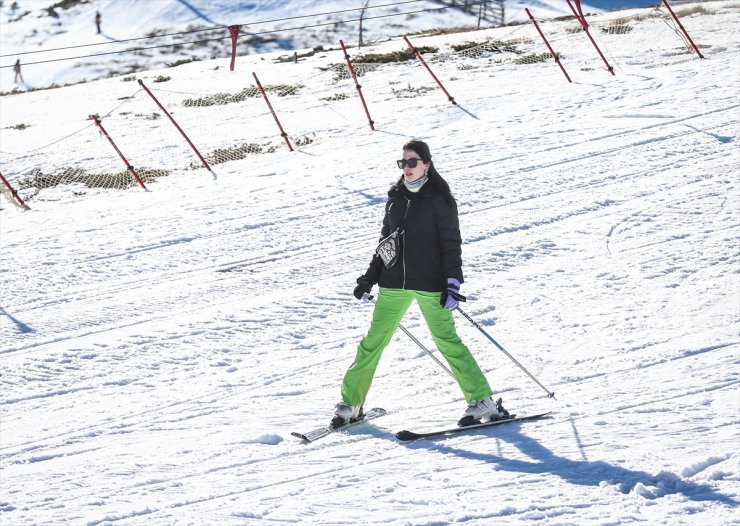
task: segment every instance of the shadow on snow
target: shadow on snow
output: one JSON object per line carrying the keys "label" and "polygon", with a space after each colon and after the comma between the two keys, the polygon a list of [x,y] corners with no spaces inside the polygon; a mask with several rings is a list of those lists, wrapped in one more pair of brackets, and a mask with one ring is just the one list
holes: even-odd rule
{"label": "shadow on snow", "polygon": [[537,441],[513,429],[512,425],[509,432],[496,435],[497,438],[514,446],[526,455],[533,459],[532,461],[511,459],[499,455],[486,453],[476,453],[462,449],[448,446],[435,441],[415,442],[407,445],[412,448],[425,448],[447,454],[454,454],[461,457],[481,461],[495,465],[497,470],[533,474],[552,474],[571,484],[600,487],[604,481],[625,494],[635,492],[647,499],[655,499],[671,494],[681,494],[694,501],[713,501],[735,507],[740,503],[732,498],[721,494],[714,488],[709,485],[683,480],[674,473],[663,471],[655,475],[642,471],[631,470],[602,461],[574,460],[556,455]]}
{"label": "shadow on snow", "polygon": [[17,329],[21,333],[29,333],[34,332],[34,329],[16,318],[9,313],[8,313],[6,309],[0,306],[0,315],[3,315],[7,317],[13,322]]}

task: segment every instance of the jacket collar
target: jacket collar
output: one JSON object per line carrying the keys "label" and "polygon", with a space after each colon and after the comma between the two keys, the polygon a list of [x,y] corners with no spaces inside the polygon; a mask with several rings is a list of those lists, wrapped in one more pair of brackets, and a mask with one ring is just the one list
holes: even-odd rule
{"label": "jacket collar", "polygon": [[430,179],[424,184],[418,192],[410,192],[403,183],[392,185],[388,192],[388,196],[392,198],[397,197],[406,197],[410,199],[413,199],[417,197],[430,196],[436,193],[437,187],[434,180]]}

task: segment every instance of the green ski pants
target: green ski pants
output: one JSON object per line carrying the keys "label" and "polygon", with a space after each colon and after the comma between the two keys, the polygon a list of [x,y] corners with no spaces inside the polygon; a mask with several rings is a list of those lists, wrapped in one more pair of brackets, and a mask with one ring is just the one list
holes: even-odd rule
{"label": "green ski pants", "polygon": [[402,318],[414,300],[417,302],[438,349],[446,359],[455,378],[460,386],[467,401],[484,399],[492,395],[492,391],[475,359],[456,333],[452,312],[443,308],[440,304],[441,293],[400,289],[380,288],[368,333],[360,342],[354,362],[346,373],[342,385],[342,399],[351,406],[362,405],[371,386],[372,380],[383,351],[389,343]]}

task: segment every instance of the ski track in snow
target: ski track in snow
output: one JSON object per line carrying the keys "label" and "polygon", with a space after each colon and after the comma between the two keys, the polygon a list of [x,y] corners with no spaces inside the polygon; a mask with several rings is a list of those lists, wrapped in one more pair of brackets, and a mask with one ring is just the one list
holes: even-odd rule
{"label": "ski track in snow", "polygon": [[[364,524],[733,524],[738,502],[738,398],[740,351],[738,124],[736,43],[731,30],[710,57],[647,70],[578,72],[581,80],[567,86],[553,64],[495,70],[495,91],[482,80],[450,82],[463,108],[444,105],[438,94],[384,104],[381,132],[357,131],[354,140],[330,138],[301,149],[219,165],[219,179],[172,177],[153,183],[151,192],[130,191],[34,200],[31,213],[2,206],[2,252],[0,448],[0,522],[11,524],[356,524],[358,508]],[[459,201],[467,302],[463,308],[557,396],[552,401],[460,316],[457,327],[507,407],[520,415],[554,409],[554,418],[405,444],[395,441],[394,431],[436,429],[455,421],[465,406],[457,386],[399,331],[380,364],[368,404],[390,410],[386,416],[304,446],[289,431],[313,429],[329,419],[343,375],[369,322],[371,308],[350,298],[356,276],[363,272],[379,234],[385,192],[397,175],[391,164],[405,136],[428,138],[439,167]],[[425,325],[414,306],[401,323],[431,348]],[[716,25],[718,17],[700,16],[687,20],[697,32]],[[736,30],[739,13],[727,15]]]}

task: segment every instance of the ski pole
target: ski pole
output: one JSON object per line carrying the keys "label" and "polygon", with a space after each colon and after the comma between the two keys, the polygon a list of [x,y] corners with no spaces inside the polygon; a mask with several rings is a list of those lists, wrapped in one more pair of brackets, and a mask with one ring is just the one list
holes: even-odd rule
{"label": "ski pole", "polygon": [[[451,371],[429,350],[416,338],[406,329],[403,325],[399,324],[399,328],[415,343],[423,350],[443,369],[454,379],[457,380]],[[376,303],[373,296],[369,296],[367,300],[374,304]]]}
{"label": "ski pole", "polygon": [[523,371],[540,387],[547,392],[549,398],[554,398],[555,394],[554,392],[550,391],[540,382],[509,353],[497,342],[474,320],[458,306],[457,309],[467,320],[481,332],[501,351],[516,365]]}

